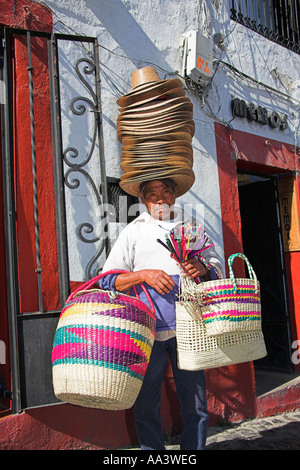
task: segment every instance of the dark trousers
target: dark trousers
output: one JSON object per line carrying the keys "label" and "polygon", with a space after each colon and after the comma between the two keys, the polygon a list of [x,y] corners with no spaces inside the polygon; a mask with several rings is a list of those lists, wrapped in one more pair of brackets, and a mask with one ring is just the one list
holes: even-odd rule
{"label": "dark trousers", "polygon": [[138,436],[141,449],[146,450],[165,450],[163,436],[162,423],[160,414],[161,402],[161,391],[168,353],[171,362],[176,388],[177,394],[181,407],[182,425],[181,442],[180,446],[181,450],[203,450],[205,447],[208,423],[208,417],[206,397],[206,383],[204,371],[188,371],[178,369],[177,364],[176,337],[165,341],[155,341],[153,347],[149,365],[145,376],[141,390],[134,406],[135,425]]}

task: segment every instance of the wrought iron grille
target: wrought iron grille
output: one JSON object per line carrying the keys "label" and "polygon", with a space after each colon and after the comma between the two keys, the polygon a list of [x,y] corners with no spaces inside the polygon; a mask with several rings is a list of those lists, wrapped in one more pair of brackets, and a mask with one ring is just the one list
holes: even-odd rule
{"label": "wrought iron grille", "polygon": [[268,39],[285,47],[296,53],[300,54],[299,28],[300,14],[300,0],[232,0],[231,19],[249,28]]}
{"label": "wrought iron grille", "polygon": [[[102,210],[107,203],[107,186],[103,146],[98,45],[96,38],[62,35],[12,28],[0,29],[0,82],[6,86],[0,100],[1,157],[3,194],[3,216],[5,231],[6,279],[10,351],[9,359],[12,388],[12,409],[15,414],[23,409],[58,402],[52,388],[51,355],[53,340],[58,318],[70,290],[70,281],[82,281],[70,276],[70,252],[80,251],[84,255],[76,260],[89,279],[108,253],[109,240],[101,236],[103,224],[97,223],[106,217]],[[22,101],[24,121],[21,132],[15,132],[16,103],[25,86],[25,75],[18,79],[27,70],[28,76],[27,86],[29,91],[27,105]],[[53,161],[50,152],[44,153],[50,138],[44,138],[37,117],[42,106],[46,106],[45,117],[51,108],[51,121],[42,124],[51,126]],[[23,206],[25,195],[32,184],[33,204],[28,210],[28,218],[17,217],[18,207]],[[28,128],[30,138],[30,149],[16,153],[19,134],[24,135]],[[50,219],[43,216],[43,209],[48,202],[50,191],[54,192],[55,208]],[[51,262],[46,261],[48,244],[54,240],[56,234],[57,253],[53,250]],[[42,172],[46,159],[49,166],[53,165],[53,177],[44,180]],[[34,255],[26,257],[26,272],[20,262],[20,252],[24,253],[24,247]],[[48,66],[49,72],[49,82],[37,72]],[[26,233],[30,234],[26,240],[16,229],[21,226],[26,227]],[[30,288],[30,295],[25,307],[21,300]],[[20,170],[21,160],[26,170],[26,178]],[[17,182],[21,180],[26,182],[20,190]],[[73,242],[69,244],[69,231],[72,230]],[[15,50],[22,59],[15,62]],[[47,273],[51,273],[53,284],[49,283]],[[30,283],[24,284],[23,280],[27,275]],[[50,184],[46,192],[44,181]],[[31,236],[32,243],[25,246]],[[46,91],[41,93],[41,83]]]}
{"label": "wrought iron grille", "polygon": [[[124,192],[119,185],[119,179],[110,177],[107,177],[108,202],[112,207],[114,209],[114,213],[112,215],[113,221],[119,223],[119,222],[128,223],[134,220],[135,216],[139,215],[139,212],[136,210],[139,203],[139,199]],[[136,205],[132,211],[129,209]]]}
{"label": "wrought iron grille", "polygon": [[[58,83],[53,84],[55,100],[52,104],[54,114],[59,120],[60,134],[54,146],[57,150],[56,158],[60,162],[56,174],[56,192],[64,184],[65,207],[60,215],[66,221],[67,233],[68,257],[64,266],[69,270],[70,281],[81,281],[90,279],[97,275],[102,268],[110,246],[106,221],[107,190],[102,131],[102,117],[100,87],[99,53],[97,39],[93,38],[64,35],[55,35],[53,41],[54,56],[52,61],[53,67],[52,75],[58,77]],[[73,242],[76,234],[76,243]]]}

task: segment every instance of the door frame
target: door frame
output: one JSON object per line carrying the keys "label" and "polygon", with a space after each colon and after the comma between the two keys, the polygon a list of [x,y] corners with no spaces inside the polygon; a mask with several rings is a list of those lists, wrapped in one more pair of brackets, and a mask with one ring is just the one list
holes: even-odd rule
{"label": "door frame", "polygon": [[[215,122],[215,135],[219,180],[220,197],[222,221],[224,252],[225,261],[232,253],[243,252],[237,174],[238,170],[261,174],[272,175],[276,177],[281,174],[293,174],[297,193],[298,205],[298,214],[299,209],[300,179],[299,175],[300,163],[293,145],[244,132],[233,129]],[[300,260],[300,251],[285,253],[286,272],[288,283],[288,291],[293,341],[300,339],[300,313],[299,309],[300,291],[298,285],[298,276],[296,267]],[[235,271],[237,277],[245,277],[245,266],[237,260]],[[226,274],[228,277],[228,266],[226,266]],[[296,365],[295,369],[300,369],[300,365]],[[281,136],[277,131],[278,139]]]}
{"label": "door frame", "polygon": [[[294,372],[294,366],[291,360],[292,351],[291,346],[293,341],[292,336],[292,330],[290,308],[289,302],[288,287],[287,270],[283,246],[282,223],[281,224],[278,184],[278,179],[281,175],[276,175],[249,171],[244,169],[240,171],[238,161],[237,163],[237,174],[246,174],[259,177],[260,178],[265,178],[272,182],[274,188],[274,192],[276,219],[279,252],[278,252],[280,264],[280,269],[282,276],[281,283],[283,295],[284,314],[287,339],[287,344],[286,344],[288,356],[287,360],[288,364],[286,369],[278,369],[279,372]],[[263,310],[262,312],[262,323],[264,327]],[[261,366],[269,370],[268,366]],[[277,369],[270,369],[276,373]],[[257,361],[258,365],[261,361]],[[239,181],[238,186],[239,188]]]}

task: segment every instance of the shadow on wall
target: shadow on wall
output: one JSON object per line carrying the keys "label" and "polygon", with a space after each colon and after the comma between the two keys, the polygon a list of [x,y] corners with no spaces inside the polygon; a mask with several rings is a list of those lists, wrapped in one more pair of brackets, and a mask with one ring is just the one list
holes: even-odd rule
{"label": "shadow on wall", "polygon": [[254,418],[256,414],[256,402],[255,391],[254,372],[252,362],[245,363],[212,369],[206,371],[208,408],[210,417],[209,423],[211,426],[219,424],[223,421],[236,422],[241,420]]}
{"label": "shadow on wall", "polygon": [[130,13],[124,4],[121,0],[111,0],[108,2],[105,0],[86,0],[86,5],[101,22],[102,24],[124,52],[124,55],[128,57],[133,63],[135,67],[141,66],[143,62],[143,66],[149,62],[150,66],[154,61],[157,68],[161,68],[165,71],[172,71],[172,69],[164,59],[161,51],[159,51]]}

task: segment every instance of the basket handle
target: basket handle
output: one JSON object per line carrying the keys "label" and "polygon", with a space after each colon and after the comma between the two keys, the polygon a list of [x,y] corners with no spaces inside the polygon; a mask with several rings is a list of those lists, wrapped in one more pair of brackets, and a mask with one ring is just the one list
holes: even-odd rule
{"label": "basket handle", "polygon": [[[85,290],[87,290],[100,280],[102,278],[106,276],[112,274],[116,274],[127,273],[130,271],[122,270],[111,270],[104,273],[102,273],[80,286],[71,293],[66,302],[67,303],[72,300],[75,295],[80,291]],[[155,315],[155,309],[153,303],[149,294],[147,290],[143,284],[141,282],[140,286],[144,292],[150,305],[152,311]],[[135,286],[133,286],[134,291],[137,298],[139,299],[139,297]]]}
{"label": "basket handle", "polygon": [[232,254],[228,259],[229,272],[230,278],[232,282],[234,287],[234,289],[235,293],[237,289],[236,282],[234,274],[232,265],[235,258],[238,257],[244,260],[247,265],[248,270],[250,278],[254,280],[255,282],[255,289],[257,294],[258,292],[258,282],[257,277],[253,268],[246,256],[242,253],[235,253],[237,254]]}

